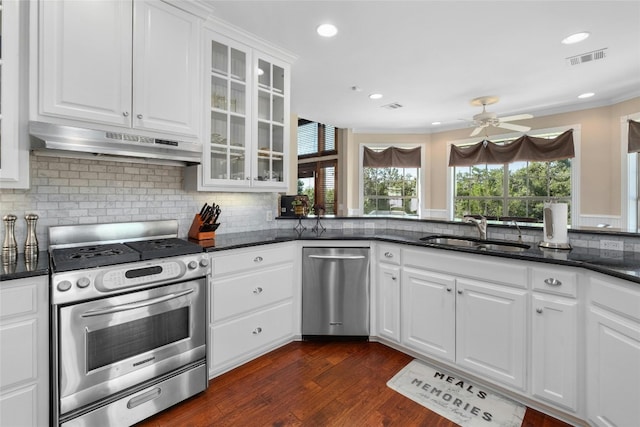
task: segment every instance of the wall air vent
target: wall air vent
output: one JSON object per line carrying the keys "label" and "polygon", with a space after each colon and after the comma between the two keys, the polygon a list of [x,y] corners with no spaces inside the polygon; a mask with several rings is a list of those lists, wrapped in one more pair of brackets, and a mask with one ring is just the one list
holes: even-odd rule
{"label": "wall air vent", "polygon": [[402,105],[397,102],[392,102],[394,103],[387,104],[382,106],[382,108],[384,108],[392,110],[398,109],[403,107]]}
{"label": "wall air vent", "polygon": [[607,48],[603,48],[597,50],[570,57],[566,58],[567,64],[572,66],[603,59],[606,57]]}

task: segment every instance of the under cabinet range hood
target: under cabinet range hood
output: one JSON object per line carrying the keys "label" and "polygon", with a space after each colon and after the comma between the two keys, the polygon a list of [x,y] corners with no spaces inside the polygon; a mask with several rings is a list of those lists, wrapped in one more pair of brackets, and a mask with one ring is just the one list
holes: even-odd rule
{"label": "under cabinet range hood", "polygon": [[36,151],[45,150],[50,150],[68,155],[75,154],[80,157],[96,156],[96,159],[128,159],[139,162],[168,161],[175,164],[188,165],[201,163],[202,155],[202,145],[198,143],[149,137],[118,131],[106,131],[74,127],[41,122],[31,121],[29,125],[29,132],[31,136],[31,149]]}

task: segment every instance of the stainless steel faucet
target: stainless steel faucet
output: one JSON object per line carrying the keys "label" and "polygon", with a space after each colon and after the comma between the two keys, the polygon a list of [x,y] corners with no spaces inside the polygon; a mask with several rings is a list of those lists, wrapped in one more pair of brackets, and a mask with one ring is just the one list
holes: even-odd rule
{"label": "stainless steel faucet", "polygon": [[471,216],[464,216],[463,219],[466,222],[472,223],[477,226],[476,227],[478,231],[480,239],[482,240],[486,240],[487,238],[487,219],[481,215],[481,219],[479,220]]}
{"label": "stainless steel faucet", "polygon": [[514,219],[512,219],[511,222],[513,222],[513,223],[517,229],[518,233],[518,242],[521,243],[522,243],[522,235],[521,230],[516,220]]}

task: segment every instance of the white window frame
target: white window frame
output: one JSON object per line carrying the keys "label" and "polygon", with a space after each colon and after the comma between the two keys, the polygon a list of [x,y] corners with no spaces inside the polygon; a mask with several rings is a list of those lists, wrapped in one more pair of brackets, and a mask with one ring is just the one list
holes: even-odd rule
{"label": "white window frame", "polygon": [[[572,182],[571,191],[571,209],[572,227],[580,226],[580,181],[581,125],[576,124],[564,126],[541,129],[537,129],[527,132],[528,135],[534,137],[541,134],[561,133],[573,128],[573,134],[575,157],[571,159],[571,178]],[[454,192],[454,167],[448,167],[447,178],[447,219],[453,220]],[[451,150],[451,145],[465,145],[483,141],[484,137],[479,139],[478,137],[459,140],[455,140],[447,142],[447,149],[446,160],[448,166]],[[508,139],[515,139],[523,134],[514,132],[505,134],[496,135],[492,135],[491,139],[499,140]]]}
{"label": "white window frame", "polygon": [[638,153],[628,153],[628,120],[640,121],[640,112],[620,117],[621,141],[621,158],[620,162],[621,178],[621,206],[620,210],[621,214],[621,228],[635,232],[638,228],[638,218],[640,211],[640,201],[638,197],[638,181],[639,177],[638,158]]}
{"label": "white window frame", "polygon": [[386,148],[393,147],[409,149],[419,147],[421,147],[421,167],[419,168],[418,187],[417,191],[418,197],[418,206],[417,217],[422,219],[422,212],[424,212],[425,195],[423,190],[427,188],[427,179],[425,170],[426,160],[426,150],[425,145],[413,143],[380,143],[368,142],[359,144],[358,180],[359,182],[359,197],[358,212],[350,212],[350,215],[354,214],[359,216],[364,215],[364,184],[363,175],[364,169],[363,165],[364,155],[364,148],[366,147],[377,150],[381,150]]}

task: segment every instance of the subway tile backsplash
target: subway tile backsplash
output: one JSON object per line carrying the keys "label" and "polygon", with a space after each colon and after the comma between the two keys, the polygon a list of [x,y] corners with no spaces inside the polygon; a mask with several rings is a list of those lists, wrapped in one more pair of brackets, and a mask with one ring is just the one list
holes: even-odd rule
{"label": "subway tile backsplash", "polygon": [[49,226],[73,224],[174,219],[179,220],[179,233],[182,238],[186,236],[194,216],[205,202],[219,204],[222,209],[218,234],[268,229],[275,227],[275,221],[267,221],[266,211],[276,214],[277,193],[230,193],[190,192],[183,190],[183,167],[42,156],[31,155],[30,159],[31,165],[31,188],[27,190],[0,189],[0,216],[12,213],[18,216],[15,233],[19,251],[23,252],[26,235],[25,213],[38,213],[37,234],[40,250],[46,250],[48,244],[47,231]]}

